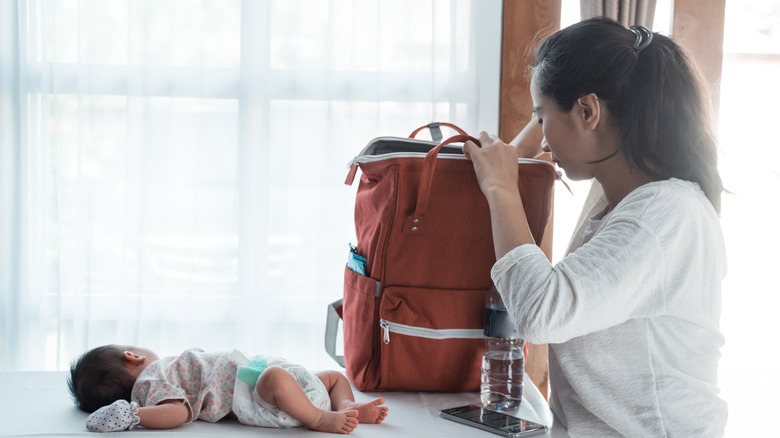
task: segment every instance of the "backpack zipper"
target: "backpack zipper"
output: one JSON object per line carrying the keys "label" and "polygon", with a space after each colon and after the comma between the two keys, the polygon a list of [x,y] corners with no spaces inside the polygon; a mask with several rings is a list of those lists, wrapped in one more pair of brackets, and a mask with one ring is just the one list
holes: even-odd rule
{"label": "backpack zipper", "polygon": [[[346,166],[348,168],[361,164],[374,162],[394,158],[422,158],[426,156],[426,153],[418,152],[392,152],[379,155],[358,155],[348,162]],[[541,163],[554,168],[554,165],[546,161],[530,158],[517,158],[518,164],[525,163]],[[449,154],[443,153],[438,155],[438,158],[445,159],[468,160],[464,155],[456,154]]]}
{"label": "backpack zipper", "polygon": [[383,342],[389,345],[391,332],[410,336],[437,340],[450,339],[482,339],[484,336],[483,329],[434,329],[422,327],[411,326],[403,324],[391,322],[384,319],[380,319],[380,326],[383,331]]}
{"label": "backpack zipper", "polygon": [[[351,185],[354,179],[360,164],[375,162],[393,158],[420,158],[424,157],[428,154],[424,152],[393,152],[382,154],[368,154],[367,151],[373,143],[369,143],[360,153],[347,163],[347,167],[349,170],[345,183],[347,185]],[[550,167],[554,172],[557,180],[562,181],[570,193],[574,194],[566,183],[562,178],[562,172],[556,169],[554,165],[547,161],[530,158],[518,158],[518,164],[523,163],[541,163]],[[438,155],[438,159],[444,159],[467,160],[466,155],[442,153]],[[394,140],[398,139],[390,138]]]}

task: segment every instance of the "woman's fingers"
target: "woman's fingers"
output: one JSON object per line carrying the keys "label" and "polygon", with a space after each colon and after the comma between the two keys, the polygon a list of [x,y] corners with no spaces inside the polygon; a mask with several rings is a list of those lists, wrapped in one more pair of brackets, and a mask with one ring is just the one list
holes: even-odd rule
{"label": "woman's fingers", "polygon": [[483,131],[481,133],[480,131],[479,139],[483,146],[491,145],[499,141],[499,140],[496,136],[488,134],[487,132]]}
{"label": "woman's fingers", "polygon": [[517,152],[515,146],[505,144],[496,137],[485,132],[480,132],[479,137],[481,148],[471,141],[465,142],[463,150],[466,157],[472,161],[480,188],[486,193],[493,188],[517,185]]}
{"label": "woman's fingers", "polygon": [[471,160],[471,152],[479,148],[473,141],[469,140],[464,143],[463,151],[467,159]]}
{"label": "woman's fingers", "polygon": [[499,143],[504,144],[498,138],[497,136],[488,133],[484,131],[480,132],[480,133],[478,138],[481,144],[481,147],[472,141],[466,141],[463,149],[465,154],[467,158],[471,160],[473,155],[477,150],[492,146]]}

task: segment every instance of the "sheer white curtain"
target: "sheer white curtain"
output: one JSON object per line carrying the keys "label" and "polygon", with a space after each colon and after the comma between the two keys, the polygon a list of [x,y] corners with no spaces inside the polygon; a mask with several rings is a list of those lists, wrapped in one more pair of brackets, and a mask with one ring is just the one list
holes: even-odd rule
{"label": "sheer white curtain", "polygon": [[250,352],[279,354],[319,369],[336,366],[323,351],[326,304],[342,296],[342,276],[349,242],[354,240],[352,213],[354,189],[343,185],[347,163],[373,136],[406,134],[429,121],[451,121],[472,132],[497,129],[500,1],[378,0],[232,0],[3,0],[0,123],[0,298],[1,310],[0,370],[63,370],[83,350],[106,343],[139,344],[169,355],[191,346],[221,350],[237,347]]}

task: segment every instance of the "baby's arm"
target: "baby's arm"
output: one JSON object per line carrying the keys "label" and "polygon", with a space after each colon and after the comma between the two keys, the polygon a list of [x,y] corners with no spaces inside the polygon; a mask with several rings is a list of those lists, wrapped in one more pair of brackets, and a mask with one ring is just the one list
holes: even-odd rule
{"label": "baby's arm", "polygon": [[182,400],[168,400],[154,406],[142,407],[138,409],[138,416],[140,419],[140,426],[151,429],[168,429],[177,428],[189,420],[189,410]]}

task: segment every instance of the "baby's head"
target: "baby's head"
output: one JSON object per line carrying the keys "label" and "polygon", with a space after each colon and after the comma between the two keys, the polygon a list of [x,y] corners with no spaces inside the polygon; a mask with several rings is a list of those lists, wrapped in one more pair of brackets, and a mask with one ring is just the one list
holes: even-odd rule
{"label": "baby's head", "polygon": [[84,411],[91,413],[103,406],[108,405],[119,399],[130,401],[135,378],[127,369],[126,362],[123,358],[123,350],[119,347],[112,345],[108,345],[95,348],[85,353],[72,364],[70,376],[68,382],[71,394],[77,407]]}

